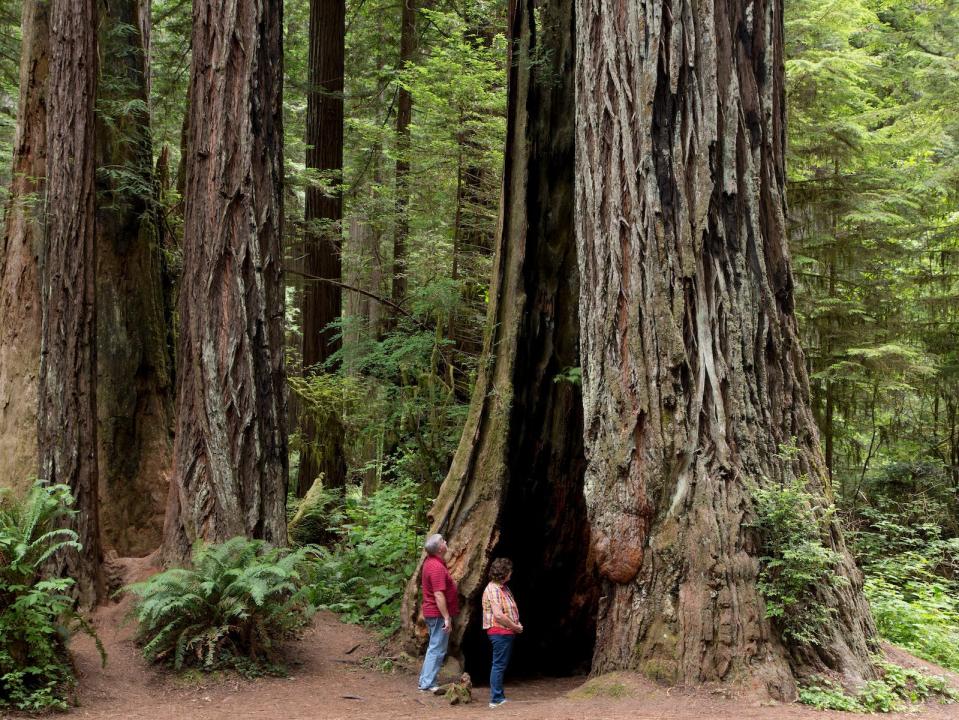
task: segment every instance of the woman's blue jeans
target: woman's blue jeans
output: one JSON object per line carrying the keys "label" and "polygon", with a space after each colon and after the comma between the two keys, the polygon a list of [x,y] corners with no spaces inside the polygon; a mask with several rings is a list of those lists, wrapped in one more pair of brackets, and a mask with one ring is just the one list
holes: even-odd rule
{"label": "woman's blue jeans", "polygon": [[426,690],[434,686],[445,657],[448,648],[449,634],[443,630],[444,622],[443,617],[429,617],[424,619],[429,631],[429,641],[418,684],[420,690]]}
{"label": "woman's blue jeans", "polygon": [[506,699],[503,687],[503,678],[511,655],[515,635],[488,634],[492,649],[492,661],[490,675],[490,703],[497,703]]}

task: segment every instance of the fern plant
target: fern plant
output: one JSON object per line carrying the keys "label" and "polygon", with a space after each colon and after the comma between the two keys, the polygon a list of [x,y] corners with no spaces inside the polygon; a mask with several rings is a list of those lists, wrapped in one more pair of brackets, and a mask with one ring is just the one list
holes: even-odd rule
{"label": "fern plant", "polygon": [[[4,490],[0,496],[0,707],[12,707],[33,712],[49,709],[66,709],[68,695],[75,681],[67,650],[67,643],[73,631],[80,630],[96,637],[90,625],[75,611],[73,600],[69,593],[75,581],[70,578],[44,578],[43,568],[49,559],[59,552],[78,552],[81,547],[74,532],[59,526],[72,514],[73,497],[65,485],[46,486],[38,480],[24,498],[18,500]],[[97,646],[105,663],[103,647],[97,639]]]}
{"label": "fern plant", "polygon": [[137,638],[145,657],[152,662],[163,662],[178,670],[190,666],[206,670],[233,668],[245,674],[280,673],[278,642],[291,637],[310,620],[313,611],[305,589],[311,577],[313,549],[306,547],[291,551],[271,547],[262,541],[236,537],[220,545],[211,545],[199,542],[194,546],[191,568],[174,568],[127,587],[137,598],[131,613],[138,622]]}

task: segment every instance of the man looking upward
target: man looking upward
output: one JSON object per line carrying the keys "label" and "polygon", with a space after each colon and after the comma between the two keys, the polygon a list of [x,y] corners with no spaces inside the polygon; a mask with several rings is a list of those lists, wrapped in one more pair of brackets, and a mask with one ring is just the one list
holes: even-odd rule
{"label": "man looking upward", "polygon": [[445,564],[445,556],[449,547],[441,534],[434,534],[427,539],[424,547],[428,556],[423,564],[421,574],[421,583],[423,594],[422,612],[429,632],[429,641],[418,683],[420,691],[429,692],[438,688],[436,681],[447,651],[449,638],[452,627],[452,619],[459,614],[459,604],[457,588]]}

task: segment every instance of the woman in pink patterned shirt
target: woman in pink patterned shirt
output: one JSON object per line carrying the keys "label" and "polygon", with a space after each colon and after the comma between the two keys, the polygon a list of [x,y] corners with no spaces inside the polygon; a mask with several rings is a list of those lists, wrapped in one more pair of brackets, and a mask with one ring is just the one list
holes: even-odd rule
{"label": "woman in pink patterned shirt", "polygon": [[492,662],[490,674],[490,708],[494,708],[506,702],[503,686],[503,678],[512,650],[515,635],[523,632],[523,627],[520,622],[518,609],[512,594],[506,584],[511,577],[512,561],[506,558],[498,558],[490,565],[490,581],[484,591],[482,600],[483,614],[483,627],[487,632],[492,648]]}

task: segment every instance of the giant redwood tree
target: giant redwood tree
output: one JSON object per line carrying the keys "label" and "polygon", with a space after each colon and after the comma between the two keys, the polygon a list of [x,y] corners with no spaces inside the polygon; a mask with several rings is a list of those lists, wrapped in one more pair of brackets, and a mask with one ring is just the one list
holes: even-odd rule
{"label": "giant redwood tree", "polygon": [[22,7],[20,81],[20,95],[13,151],[12,180],[4,227],[2,255],[0,259],[0,476],[5,484],[24,488],[37,469],[37,389],[40,349],[41,314],[39,284],[39,255],[42,250],[43,224],[41,199],[46,175],[47,83],[49,65],[49,4],[38,0],[25,0]]}
{"label": "giant redwood tree", "polygon": [[281,263],[282,209],[282,0],[198,0],[194,3],[190,93],[186,161],[183,272],[179,297],[179,329],[177,353],[177,405],[173,476],[165,523],[165,555],[169,561],[186,556],[194,539],[221,541],[240,534],[278,544],[286,542],[285,506],[288,476],[285,373],[283,348],[284,304]]}
{"label": "giant redwood tree", "polygon": [[76,499],[72,523],[83,546],[83,552],[63,554],[58,560],[59,570],[76,578],[81,603],[92,604],[102,596],[100,536],[97,489],[96,340],[95,257],[94,117],[98,65],[96,0],[53,0],[49,8],[50,38],[47,89],[46,237],[41,256],[41,345],[38,387],[38,476],[47,482],[68,484]]}
{"label": "giant redwood tree", "polygon": [[[345,0],[310,0],[309,87],[307,99],[307,167],[319,172],[331,183],[332,189],[313,184],[306,191],[306,229],[302,266],[307,277],[328,279],[339,283],[342,279],[342,197],[339,185],[342,179],[344,126]],[[304,292],[302,312],[303,333],[302,362],[305,375],[324,371],[323,366],[340,347],[339,335],[328,326],[340,318],[342,310],[342,291],[339,284],[308,280]],[[305,412],[300,427],[303,442],[298,477],[298,494],[303,495],[317,477],[323,475],[325,487],[343,487],[346,479],[346,466],[343,451],[343,428],[333,412],[321,421]]]}
{"label": "giant redwood tree", "polygon": [[[523,667],[528,657],[536,669],[562,673],[588,666],[592,645],[597,585],[592,567],[583,483],[582,403],[573,368],[578,367],[577,269],[573,223],[573,83],[572,0],[524,1],[517,4],[511,23],[514,59],[510,64],[507,140],[503,203],[495,250],[494,274],[484,348],[469,414],[452,466],[431,512],[433,532],[443,532],[450,544],[448,562],[466,600],[462,620],[454,626],[453,646],[464,650],[471,672],[486,652],[478,605],[492,557],[510,555],[517,565],[511,584],[521,607],[535,608],[536,617],[518,647],[515,666]],[[417,576],[407,585],[402,618],[407,631],[416,636],[419,595]]]}
{"label": "giant redwood tree", "polygon": [[[775,486],[801,475],[811,493],[825,502],[827,476],[812,413],[793,305],[793,284],[786,241],[784,186],[785,115],[782,0],[717,0],[703,3],[576,0],[576,224],[579,256],[585,441],[588,460],[585,485],[595,555],[602,581],[593,671],[635,667],[679,683],[737,679],[785,697],[794,693],[796,675],[828,667],[852,681],[870,676],[869,654],[874,628],[861,588],[862,580],[833,521],[824,531],[824,541],[842,556],[835,572],[848,582],[814,587],[817,602],[832,614],[819,645],[787,646],[764,615],[764,602],[757,589],[760,550],[753,530],[750,485]],[[786,460],[777,448],[796,442],[796,456]]]}
{"label": "giant redwood tree", "polygon": [[104,541],[121,555],[143,555],[160,546],[171,459],[172,368],[167,346],[167,333],[162,286],[155,182],[153,178],[153,154],[148,105],[150,5],[146,0],[107,0],[101,3],[100,43],[102,54],[112,60],[103,67],[98,92],[98,114],[96,130],[97,170],[97,295],[99,455],[101,513]]}
{"label": "giant redwood tree", "polygon": [[[478,623],[477,599],[490,558],[500,554],[515,558],[516,595],[554,634],[531,634],[530,643],[555,666],[570,667],[590,654],[593,673],[632,668],[672,682],[735,681],[779,697],[794,696],[797,676],[829,668],[853,683],[871,676],[869,657],[874,631],[857,571],[835,522],[824,513],[823,541],[838,553],[837,583],[808,588],[828,618],[817,644],[789,643],[767,617],[758,586],[762,538],[754,531],[753,487],[771,487],[801,476],[815,504],[826,504],[827,482],[797,335],[785,234],[782,4],[656,2],[576,0],[575,15],[566,0],[555,0],[535,9],[532,1],[515,5],[509,98],[507,154],[500,236],[497,243],[488,333],[469,417],[454,463],[432,511],[432,529],[449,536],[449,563],[467,603],[453,640],[469,647]],[[411,630],[416,622],[417,577],[408,585],[403,620]],[[583,402],[563,378],[575,380],[574,366],[582,367]],[[562,636],[571,621],[579,625],[573,642]]]}

